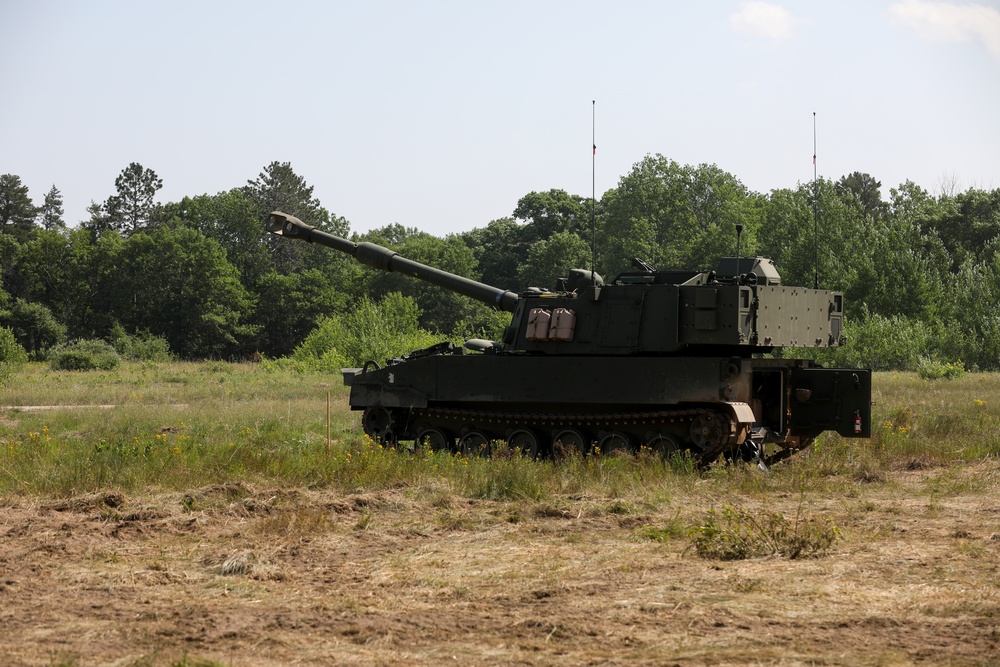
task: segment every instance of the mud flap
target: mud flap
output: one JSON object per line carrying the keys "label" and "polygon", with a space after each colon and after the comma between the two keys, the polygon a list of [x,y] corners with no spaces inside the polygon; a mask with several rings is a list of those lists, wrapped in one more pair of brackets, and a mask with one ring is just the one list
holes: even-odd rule
{"label": "mud flap", "polygon": [[803,437],[814,437],[827,430],[832,430],[845,437],[857,437],[868,438],[871,434],[871,371],[859,369],[798,368],[792,370],[789,391],[790,430],[792,435]]}
{"label": "mud flap", "polygon": [[749,405],[743,402],[725,402],[736,424],[736,435],[735,444],[741,444],[747,439],[755,419],[754,413]]}

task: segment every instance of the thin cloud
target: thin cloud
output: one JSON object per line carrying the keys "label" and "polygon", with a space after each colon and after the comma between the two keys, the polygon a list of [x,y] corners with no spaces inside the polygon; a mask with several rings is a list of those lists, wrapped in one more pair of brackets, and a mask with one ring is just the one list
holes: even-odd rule
{"label": "thin cloud", "polygon": [[729,22],[732,29],[739,33],[762,38],[778,40],[791,37],[795,26],[803,21],[795,17],[787,10],[781,6],[765,2],[744,2],[739,12],[730,15]]}
{"label": "thin cloud", "polygon": [[892,5],[889,9],[890,18],[895,23],[914,30],[921,38],[932,41],[953,42],[981,41],[990,53],[995,57],[1000,58],[1000,11],[994,8],[976,4],[966,4],[962,5],[940,2],[929,2],[922,0],[903,0]]}

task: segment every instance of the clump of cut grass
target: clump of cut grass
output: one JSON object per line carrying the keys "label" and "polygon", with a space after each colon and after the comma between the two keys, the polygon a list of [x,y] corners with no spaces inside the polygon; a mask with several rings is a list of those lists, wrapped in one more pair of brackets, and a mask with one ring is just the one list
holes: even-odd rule
{"label": "clump of cut grass", "polygon": [[284,578],[278,569],[264,557],[253,551],[245,550],[231,555],[216,569],[216,573],[222,576],[232,577],[241,576],[259,580],[265,580],[280,581]]}
{"label": "clump of cut grass", "polygon": [[792,559],[817,556],[826,552],[841,535],[839,527],[829,517],[803,517],[799,514],[791,521],[779,512],[753,511],[746,508],[724,505],[720,511],[713,508],[707,512],[702,522],[692,530],[695,552],[702,558],[722,560],[737,560],[768,556],[780,556]]}

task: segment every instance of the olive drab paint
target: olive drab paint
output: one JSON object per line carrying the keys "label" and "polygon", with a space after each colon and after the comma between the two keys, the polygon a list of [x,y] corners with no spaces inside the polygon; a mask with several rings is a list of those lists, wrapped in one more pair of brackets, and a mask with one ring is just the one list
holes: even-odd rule
{"label": "olive drab paint", "polygon": [[687,450],[707,464],[721,455],[758,461],[762,467],[800,450],[825,430],[847,437],[870,437],[871,373],[867,369],[824,368],[811,359],[770,358],[764,355],[780,347],[825,348],[843,345],[844,297],[840,292],[783,285],[771,260],[759,257],[723,258],[714,270],[657,270],[644,262],[606,283],[592,270],[575,269],[555,290],[532,288],[519,294],[464,278],[403,258],[391,250],[369,243],[355,243],[318,230],[289,215],[273,211],[266,227],[276,235],[320,244],[351,255],[367,266],[404,274],[486,303],[513,316],[500,341],[468,340],[464,349],[447,342],[394,359],[367,361],[362,368],[342,369],[352,409],[363,411],[362,424],[366,434],[386,444],[415,443],[437,449],[485,454],[502,445],[530,454],[593,453],[647,449],[665,455]]}

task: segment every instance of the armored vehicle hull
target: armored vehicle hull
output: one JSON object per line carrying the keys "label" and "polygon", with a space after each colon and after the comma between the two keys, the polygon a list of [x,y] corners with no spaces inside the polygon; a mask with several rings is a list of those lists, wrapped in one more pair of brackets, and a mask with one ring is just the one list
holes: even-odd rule
{"label": "armored vehicle hull", "polygon": [[871,374],[865,369],[824,369],[807,360],[772,360],[723,357],[552,357],[470,354],[450,350],[413,359],[405,359],[383,368],[345,369],[345,382],[351,386],[350,405],[354,410],[364,410],[363,425],[369,436],[384,442],[416,441],[437,449],[474,453],[487,452],[499,441],[530,455],[567,452],[651,451],[665,455],[687,449],[706,462],[746,444],[766,461],[774,462],[809,444],[820,433],[830,429],[846,437],[869,437]]}
{"label": "armored vehicle hull", "polygon": [[532,289],[519,295],[421,265],[380,246],[337,238],[275,211],[267,228],[275,234],[322,244],[352,255],[369,267],[404,273],[476,299],[513,314],[502,341],[468,341],[464,350],[445,343],[395,359],[368,362],[362,367],[342,370],[352,409],[361,411],[365,434],[385,443],[411,442],[442,450],[488,455],[498,443],[529,455],[647,450],[665,455],[686,449],[707,464],[723,454],[774,462],[808,445],[820,433],[830,430],[846,437],[870,437],[871,373],[865,369],[824,368],[809,359],[764,358],[777,347],[834,347],[843,343],[843,295],[837,292],[784,286],[770,261],[763,258],[724,258],[715,271],[658,271],[640,262],[641,270],[623,274],[607,285],[593,271],[575,270],[557,291]]}

